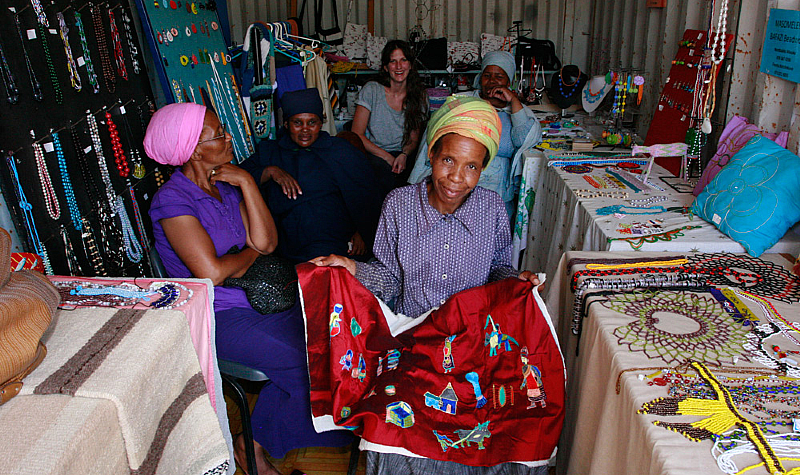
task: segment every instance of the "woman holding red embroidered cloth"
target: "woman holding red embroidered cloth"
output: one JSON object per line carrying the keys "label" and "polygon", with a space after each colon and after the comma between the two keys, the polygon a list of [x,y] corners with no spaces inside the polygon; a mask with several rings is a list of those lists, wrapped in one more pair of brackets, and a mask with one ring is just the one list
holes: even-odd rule
{"label": "woman holding red embroidered cloth", "polygon": [[388,302],[396,299],[395,311],[414,318],[443,303],[456,292],[513,276],[539,284],[539,280],[529,270],[518,274],[510,262],[511,238],[509,225],[503,202],[496,193],[477,186],[481,173],[498,152],[501,124],[496,111],[488,102],[472,97],[450,97],[431,119],[428,130],[429,155],[433,174],[421,183],[396,189],[387,196],[380,219],[374,246],[375,262],[359,263],[342,256],[332,255],[311,260],[318,266],[343,266],[381,300]]}

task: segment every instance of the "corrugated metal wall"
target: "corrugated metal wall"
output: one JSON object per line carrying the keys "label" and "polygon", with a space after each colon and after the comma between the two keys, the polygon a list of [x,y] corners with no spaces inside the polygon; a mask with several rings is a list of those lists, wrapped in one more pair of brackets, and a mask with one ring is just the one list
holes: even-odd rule
{"label": "corrugated metal wall", "polygon": [[[407,38],[410,29],[419,24],[431,38],[444,36],[453,41],[478,41],[482,32],[505,35],[515,20],[521,20],[523,28],[532,30],[531,37],[552,39],[564,64],[575,64],[590,74],[603,74],[610,69],[632,69],[643,72],[646,78],[645,92],[636,122],[637,131],[644,137],[685,28],[707,30],[710,10],[723,0],[667,0],[666,8],[648,8],[644,0],[459,0],[374,0],[374,35],[392,38]],[[790,130],[789,148],[797,153],[800,136],[800,89],[794,84],[758,72],[765,27],[770,8],[799,9],[800,0],[729,0],[728,32],[736,32],[735,42],[729,54],[715,115],[716,131],[734,114],[744,115],[767,131]],[[271,21],[285,19],[289,16],[291,0],[227,0],[233,38],[241,41],[244,27],[254,20]],[[343,30],[349,16],[352,23],[368,24],[368,2],[364,0],[337,0],[340,26]],[[304,22],[305,31],[314,30],[313,12],[315,0],[308,0]],[[330,27],[331,0],[323,0],[326,17],[322,27]],[[295,0],[299,8],[303,0]]]}

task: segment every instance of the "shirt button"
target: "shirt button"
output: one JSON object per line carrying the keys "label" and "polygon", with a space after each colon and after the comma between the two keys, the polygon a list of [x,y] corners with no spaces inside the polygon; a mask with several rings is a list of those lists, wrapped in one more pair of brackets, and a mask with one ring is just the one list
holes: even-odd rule
{"label": "shirt button", "polygon": [[450,248],[449,243],[445,243],[443,247],[446,251],[447,250]]}
{"label": "shirt button", "polygon": [[446,300],[444,299],[443,298],[440,302],[440,305],[444,305]]}
{"label": "shirt button", "polygon": [[446,280],[447,278],[447,274],[443,274],[442,277],[443,280]]}

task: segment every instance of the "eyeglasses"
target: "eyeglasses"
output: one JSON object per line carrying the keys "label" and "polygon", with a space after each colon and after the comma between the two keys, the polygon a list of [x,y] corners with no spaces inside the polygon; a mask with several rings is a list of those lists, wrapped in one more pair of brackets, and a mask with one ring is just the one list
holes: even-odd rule
{"label": "eyeglasses", "polygon": [[210,138],[198,141],[198,145],[207,142],[216,140],[221,138],[225,138],[227,132],[226,130],[226,126],[225,124],[221,124],[222,131],[221,135],[220,135]]}

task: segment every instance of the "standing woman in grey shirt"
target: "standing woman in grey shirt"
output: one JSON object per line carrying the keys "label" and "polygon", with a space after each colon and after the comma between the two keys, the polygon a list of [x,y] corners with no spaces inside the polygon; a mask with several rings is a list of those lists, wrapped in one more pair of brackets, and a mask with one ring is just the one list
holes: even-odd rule
{"label": "standing woman in grey shirt", "polygon": [[425,89],[417,70],[414,57],[407,42],[400,40],[392,40],[387,43],[382,52],[378,81],[370,81],[360,91],[351,130],[360,137],[366,149],[373,157],[373,165],[386,192],[395,187],[406,184],[411,168],[406,166],[409,156],[413,156],[420,142],[420,135],[425,126],[427,115],[427,99]]}

